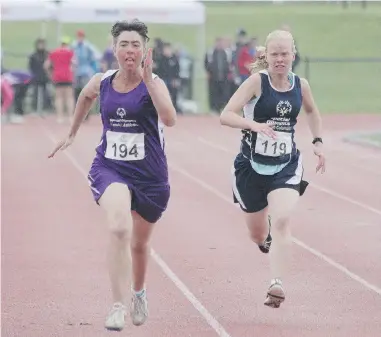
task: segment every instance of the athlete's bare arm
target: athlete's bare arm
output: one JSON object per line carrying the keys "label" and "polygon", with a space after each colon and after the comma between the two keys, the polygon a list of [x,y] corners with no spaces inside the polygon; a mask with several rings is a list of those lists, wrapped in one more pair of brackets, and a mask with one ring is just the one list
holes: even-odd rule
{"label": "athlete's bare arm", "polygon": [[322,121],[320,113],[314,100],[312,92],[310,86],[308,82],[305,78],[301,78],[301,85],[303,101],[302,100],[303,108],[307,115],[308,122],[313,138],[322,138]]}
{"label": "athlete's bare arm", "polygon": [[176,122],[176,111],[173,105],[168,89],[163,80],[157,77],[146,84],[147,89],[154,105],[156,109],[161,121],[168,127],[174,126]]}
{"label": "athlete's bare arm", "polygon": [[98,97],[100,90],[100,85],[103,73],[96,73],[85,86],[82,90],[78,98],[75,109],[73,121],[69,134],[71,137],[75,136],[81,124],[86,116],[89,112],[94,101]]}
{"label": "athlete's bare arm", "polygon": [[257,97],[261,94],[261,80],[260,75],[257,73],[252,75],[246,80],[244,81],[233,95],[220,115],[220,123],[223,125],[243,130],[246,129],[265,134],[273,138],[275,134],[271,127],[266,124],[261,124],[254,121],[246,119],[240,115],[240,114],[244,107],[252,98]]}
{"label": "athlete's bare arm", "polygon": [[[322,121],[320,113],[314,101],[311,89],[307,80],[301,77],[301,84],[303,100],[303,107],[307,115],[307,119],[313,138],[322,138]],[[326,164],[325,157],[323,151],[323,144],[317,141],[314,145],[314,154],[319,157],[318,163],[316,168],[316,172],[324,173],[326,168]]]}
{"label": "athlete's bare arm", "polygon": [[244,129],[251,129],[252,121],[248,120],[241,116],[241,113],[244,107],[253,97],[257,97],[260,93],[261,83],[261,79],[259,74],[254,74],[242,83],[237,90],[230,99],[226,106],[223,110],[220,116],[220,121],[222,125],[228,126],[233,128]]}

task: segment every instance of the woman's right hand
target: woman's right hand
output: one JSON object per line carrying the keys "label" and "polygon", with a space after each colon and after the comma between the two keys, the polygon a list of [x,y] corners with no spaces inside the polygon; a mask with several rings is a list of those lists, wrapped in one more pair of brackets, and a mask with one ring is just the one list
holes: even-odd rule
{"label": "woman's right hand", "polygon": [[253,123],[250,128],[251,130],[251,131],[265,135],[273,139],[276,139],[277,137],[276,133],[273,129],[274,125],[265,123],[261,123],[253,122]]}
{"label": "woman's right hand", "polygon": [[52,158],[59,150],[63,151],[64,150],[68,147],[73,143],[75,137],[73,136],[67,136],[66,138],[58,142],[53,151],[49,154],[48,158]]}

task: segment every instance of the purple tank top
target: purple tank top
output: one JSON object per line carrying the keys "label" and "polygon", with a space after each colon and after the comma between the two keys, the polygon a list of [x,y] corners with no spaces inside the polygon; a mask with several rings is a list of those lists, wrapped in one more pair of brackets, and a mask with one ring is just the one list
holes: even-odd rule
{"label": "purple tank top", "polygon": [[118,70],[110,70],[103,75],[100,87],[100,110],[103,126],[101,141],[96,150],[98,158],[106,165],[114,169],[127,179],[135,183],[145,183],[168,184],[168,172],[167,161],[164,149],[164,139],[163,130],[164,126],[160,120],[146,87],[143,81],[134,89],[128,93],[119,93],[113,89],[112,82]]}

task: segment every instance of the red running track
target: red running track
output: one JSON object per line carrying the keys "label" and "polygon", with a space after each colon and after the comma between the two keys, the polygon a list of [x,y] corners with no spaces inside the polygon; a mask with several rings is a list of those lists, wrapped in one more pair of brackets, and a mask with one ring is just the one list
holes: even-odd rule
{"label": "red running track", "polygon": [[[167,148],[172,188],[172,196],[168,210],[156,229],[153,241],[154,255],[151,261],[148,278],[150,317],[145,326],[135,328],[130,322],[120,336],[197,337],[221,336],[228,337],[265,336],[342,337],[354,336],[377,337],[381,328],[381,170],[381,151],[343,143],[342,136],[353,129],[372,130],[381,124],[381,116],[325,116],[325,140],[328,158],[328,172],[322,176],[314,174],[315,159],[311,153],[309,132],[304,119],[299,122],[297,141],[304,154],[306,178],[312,183],[301,200],[293,221],[293,261],[289,275],[285,282],[287,297],[281,308],[276,310],[265,307],[263,303],[269,280],[268,256],[261,254],[248,238],[240,210],[231,203],[230,168],[239,145],[240,131],[220,127],[216,117],[180,117],[177,127],[166,130]],[[114,334],[103,329],[104,320],[110,306],[110,294],[104,254],[106,230],[104,214],[94,203],[85,178],[100,137],[101,125],[95,117],[83,126],[72,148],[51,161],[45,158],[54,145],[52,141],[67,133],[67,126],[57,126],[51,118],[44,120],[31,116],[25,125],[2,125],[2,272],[2,337],[107,336]]]}

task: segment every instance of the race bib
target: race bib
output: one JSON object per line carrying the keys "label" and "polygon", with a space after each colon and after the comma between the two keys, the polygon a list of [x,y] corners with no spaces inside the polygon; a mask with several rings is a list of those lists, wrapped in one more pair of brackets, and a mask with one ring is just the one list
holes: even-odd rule
{"label": "race bib", "polygon": [[255,145],[255,153],[265,156],[276,157],[289,154],[292,152],[292,137],[291,133],[280,132],[276,132],[277,138],[273,139],[265,135],[258,133]]}
{"label": "race bib", "polygon": [[106,150],[105,157],[109,159],[125,161],[130,161],[141,160],[145,158],[144,133],[126,133],[110,131],[106,131],[106,136],[107,146]]}

